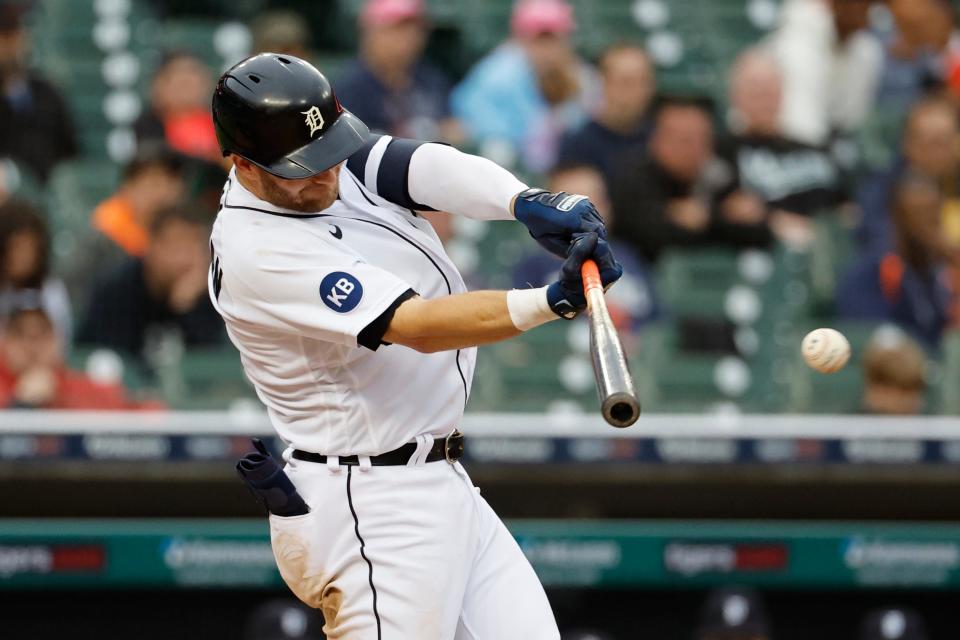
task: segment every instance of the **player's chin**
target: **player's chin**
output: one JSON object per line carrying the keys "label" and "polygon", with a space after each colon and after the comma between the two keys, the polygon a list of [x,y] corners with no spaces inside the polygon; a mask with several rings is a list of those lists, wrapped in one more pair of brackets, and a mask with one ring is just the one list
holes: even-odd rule
{"label": "player's chin", "polygon": [[321,211],[327,209],[336,201],[338,194],[338,189],[305,189],[301,193],[296,205],[290,208],[298,211],[308,213]]}

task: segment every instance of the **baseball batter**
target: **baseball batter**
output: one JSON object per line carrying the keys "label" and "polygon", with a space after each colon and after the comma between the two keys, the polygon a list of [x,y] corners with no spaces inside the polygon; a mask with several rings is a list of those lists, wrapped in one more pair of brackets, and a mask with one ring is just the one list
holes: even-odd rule
{"label": "baseball batter", "polygon": [[[364,124],[340,106],[327,79],[309,63],[291,56],[263,53],[241,62],[220,77],[213,99],[213,114],[222,151],[234,161],[211,237],[210,294],[275,429],[289,446],[284,455],[287,473],[311,509],[305,516],[269,517],[273,549],[283,578],[299,599],[323,612],[329,638],[447,640],[558,639],[559,633],[543,589],[518,546],[457,461],[463,450],[463,437],[457,430],[469,395],[477,345],[503,340],[558,317],[571,317],[585,307],[579,267],[586,258],[596,259],[606,286],[622,273],[608,248],[602,223],[587,198],[529,188],[495,164],[444,145],[371,135]],[[519,219],[542,245],[565,258],[560,281],[542,289],[469,292],[429,223],[415,213],[419,210],[440,210],[481,219]]]}

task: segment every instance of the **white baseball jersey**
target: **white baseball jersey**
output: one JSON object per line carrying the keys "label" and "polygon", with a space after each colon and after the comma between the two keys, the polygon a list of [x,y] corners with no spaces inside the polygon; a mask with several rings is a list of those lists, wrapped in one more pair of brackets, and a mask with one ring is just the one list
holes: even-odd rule
{"label": "white baseball jersey", "polygon": [[[464,282],[430,224],[412,210],[435,208],[487,218],[509,218],[508,199],[526,187],[496,165],[441,145],[375,136],[341,168],[339,200],[323,211],[308,214],[282,209],[258,198],[242,186],[233,170],[226,184],[211,238],[212,261],[209,286],[212,303],[225,320],[229,337],[239,350],[243,366],[281,439],[296,448],[329,455],[376,455],[396,448],[422,434],[445,435],[461,422],[475,366],[476,348],[427,354],[381,341],[397,306],[416,293],[426,299],[466,292]],[[463,185],[451,191],[451,184],[468,180],[486,187]]]}

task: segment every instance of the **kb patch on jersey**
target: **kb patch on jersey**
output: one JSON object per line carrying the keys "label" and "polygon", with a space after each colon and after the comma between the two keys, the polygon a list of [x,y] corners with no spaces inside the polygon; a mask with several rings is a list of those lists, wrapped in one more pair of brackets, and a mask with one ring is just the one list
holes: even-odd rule
{"label": "kb patch on jersey", "polygon": [[363,289],[358,279],[348,273],[336,271],[331,273],[324,277],[320,285],[320,295],[325,305],[334,311],[340,313],[346,313],[353,310],[359,303],[362,297]]}

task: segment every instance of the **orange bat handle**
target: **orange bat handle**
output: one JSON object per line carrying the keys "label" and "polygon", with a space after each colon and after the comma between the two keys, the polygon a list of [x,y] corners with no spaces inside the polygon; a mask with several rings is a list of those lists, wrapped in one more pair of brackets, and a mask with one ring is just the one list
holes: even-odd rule
{"label": "orange bat handle", "polygon": [[593,289],[603,289],[603,287],[598,268],[594,260],[588,259],[582,263],[581,271],[585,293],[589,298],[589,292]]}

